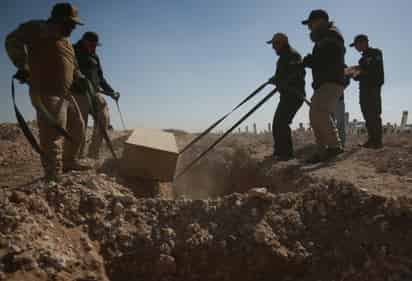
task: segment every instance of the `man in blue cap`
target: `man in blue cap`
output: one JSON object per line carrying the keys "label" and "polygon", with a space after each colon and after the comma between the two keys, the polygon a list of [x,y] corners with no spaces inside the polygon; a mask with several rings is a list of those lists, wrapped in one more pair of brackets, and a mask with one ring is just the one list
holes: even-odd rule
{"label": "man in blue cap", "polygon": [[276,33],[267,43],[271,45],[274,50],[279,57],[276,67],[276,73],[269,81],[279,89],[280,99],[273,121],[273,129],[274,149],[273,158],[278,161],[287,161],[294,158],[293,144],[290,126],[295,115],[302,105],[305,95],[305,72],[300,54],[290,46],[287,35],[283,33]]}
{"label": "man in blue cap", "polygon": [[334,120],[331,116],[335,113],[336,106],[340,97],[343,95],[344,87],[344,56],[345,52],[344,39],[332,22],[329,21],[329,17],[326,11],[322,10],[314,10],[310,14],[308,19],[302,21],[302,24],[307,25],[311,32],[310,37],[314,44],[313,53],[306,56],[303,61],[304,66],[312,69],[312,73],[313,81],[312,86],[314,90],[310,112],[310,120],[317,143],[319,146],[319,151],[308,160],[309,163],[315,163],[327,161],[342,153],[343,151]]}
{"label": "man in blue cap", "polygon": [[382,111],[381,92],[381,88],[384,83],[384,77],[383,56],[381,50],[370,47],[368,37],[363,34],[359,34],[354,39],[353,43],[350,44],[351,47],[355,47],[358,52],[362,53],[362,56],[357,67],[359,75],[354,76],[355,80],[359,81],[360,101],[361,110],[364,117],[368,134],[368,141],[362,145],[362,147],[374,149],[378,149],[382,147],[382,122],[381,115]]}

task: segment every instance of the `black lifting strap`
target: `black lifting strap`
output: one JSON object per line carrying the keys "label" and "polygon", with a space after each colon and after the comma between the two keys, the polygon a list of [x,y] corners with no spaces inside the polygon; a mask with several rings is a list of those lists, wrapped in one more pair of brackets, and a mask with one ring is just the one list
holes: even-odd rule
{"label": "black lifting strap", "polygon": [[[47,109],[41,101],[40,99],[39,99],[37,104],[34,104],[35,108],[51,127],[52,127],[61,135],[65,138],[72,143],[74,142],[73,138],[64,128],[60,126],[53,116]],[[14,105],[16,105],[15,100],[15,92],[14,77],[13,75],[12,82],[12,97]],[[17,114],[16,112],[16,116],[17,118]],[[29,82],[24,82],[27,83]]]}
{"label": "black lifting strap", "polygon": [[218,144],[229,134],[234,130],[244,121],[258,109],[272,97],[278,90],[276,87],[274,90],[273,90],[268,94],[257,104],[238,121],[220,137],[203,152],[196,158],[187,165],[175,178],[176,179],[177,179],[183,175],[189,170],[202,158]]}
{"label": "black lifting strap", "polygon": [[222,122],[230,115],[244,104],[254,97],[256,95],[264,88],[270,83],[266,82],[265,82],[243,100],[235,107],[229,112],[228,113],[224,115],[209,127],[194,139],[179,152],[179,154],[182,154],[201,139],[206,135],[209,133],[217,126]]}
{"label": "black lifting strap", "polygon": [[19,125],[25,136],[33,148],[42,158],[46,159],[46,155],[45,155],[32,132],[28,126],[27,123],[24,118],[17,106],[15,98],[15,91],[14,78],[12,78],[11,83],[11,90],[12,100],[16,117]]}
{"label": "black lifting strap", "polygon": [[93,86],[92,86],[90,81],[88,81],[88,90],[86,91],[85,92],[89,106],[89,110],[92,116],[95,123],[96,124],[103,135],[103,137],[105,140],[114,159],[116,160],[118,159],[113,146],[112,142],[109,137],[106,129],[101,122],[101,121],[98,117],[97,110],[95,107],[95,103],[96,95],[92,93],[94,93]]}
{"label": "black lifting strap", "polygon": [[[202,153],[185,167],[175,178],[176,180],[183,175],[189,170],[202,158],[218,144],[229,134],[238,126],[244,121],[265,103],[278,91],[277,87],[268,94],[257,104],[237,122]],[[235,110],[250,99],[255,95],[267,85],[271,83],[267,82],[263,84],[245,99],[236,107],[233,111]],[[286,84],[289,84],[291,80],[297,76],[300,72],[296,72],[290,75],[286,81]],[[303,99],[305,103],[306,103],[310,106],[311,104],[305,97],[300,95],[299,93],[293,92],[293,94]],[[218,121],[219,122],[220,118]]]}

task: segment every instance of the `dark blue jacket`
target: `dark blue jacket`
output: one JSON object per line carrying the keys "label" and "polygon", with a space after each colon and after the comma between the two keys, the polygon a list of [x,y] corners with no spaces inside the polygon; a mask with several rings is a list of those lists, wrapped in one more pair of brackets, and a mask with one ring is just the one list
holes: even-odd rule
{"label": "dark blue jacket", "polygon": [[96,92],[97,92],[100,87],[106,92],[112,92],[114,91],[104,77],[101,65],[100,60],[97,54],[90,54],[82,47],[81,40],[74,45],[74,48],[77,60],[81,72],[86,78],[90,80],[94,87]]}

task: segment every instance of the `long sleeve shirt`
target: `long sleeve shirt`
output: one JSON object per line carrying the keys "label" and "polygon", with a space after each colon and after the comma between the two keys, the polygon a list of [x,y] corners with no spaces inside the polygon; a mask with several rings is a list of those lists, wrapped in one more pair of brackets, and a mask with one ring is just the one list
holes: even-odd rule
{"label": "long sleeve shirt", "polygon": [[289,95],[294,95],[305,96],[305,71],[302,63],[302,59],[299,53],[291,47],[287,47],[280,55],[276,65],[276,72],[274,78],[275,85],[277,86],[282,94],[286,94],[289,92],[294,92]]}
{"label": "long sleeve shirt", "polygon": [[312,85],[314,89],[319,88],[323,83],[332,82],[344,85],[344,64],[345,66],[344,58],[345,52],[344,41],[342,36],[335,27],[331,27],[322,33],[319,40],[315,44],[312,53],[311,59],[304,65],[312,69],[313,83]]}
{"label": "long sleeve shirt", "polygon": [[111,92],[115,91],[113,89],[107,81],[104,76],[102,68],[99,57],[96,53],[89,54],[82,46],[81,41],[79,41],[74,47],[76,55],[77,60],[81,71],[83,75],[84,74],[86,78],[90,80],[94,87],[96,92],[101,88],[106,92]]}
{"label": "long sleeve shirt", "polygon": [[367,50],[363,52],[361,59],[359,61],[359,66],[361,71],[359,75],[356,80],[360,81],[360,88],[369,87],[378,87],[384,85],[384,72],[383,59],[383,55],[381,50],[372,48],[368,48]]}
{"label": "long sleeve shirt", "polygon": [[71,94],[70,90],[74,80],[80,73],[76,65],[75,52],[69,39],[59,34],[55,25],[42,20],[25,22],[14,31],[7,35],[5,45],[7,53],[14,65],[19,69],[25,69],[30,71],[30,93],[37,95],[59,96]]}

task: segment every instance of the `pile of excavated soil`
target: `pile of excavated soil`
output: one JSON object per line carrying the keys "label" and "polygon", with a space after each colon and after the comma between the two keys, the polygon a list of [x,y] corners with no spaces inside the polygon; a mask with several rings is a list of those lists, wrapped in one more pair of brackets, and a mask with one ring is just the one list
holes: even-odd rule
{"label": "pile of excavated soil", "polygon": [[[14,124],[9,124],[0,124],[0,167],[5,166],[18,162],[26,161],[29,159],[35,158],[37,156],[28,143],[19,127]],[[37,134],[36,128],[32,122],[28,126]]]}
{"label": "pile of excavated soil", "polygon": [[90,174],[67,175],[61,184],[46,185],[40,182],[17,190],[6,190],[0,196],[0,280],[244,280],[361,280],[395,280],[404,281],[412,279],[412,201],[404,199],[392,199],[370,194],[351,185],[333,182],[308,184],[298,193],[271,194],[264,189],[253,189],[244,194],[236,193],[215,199],[205,200],[136,198],[131,191],[112,181],[109,177]]}
{"label": "pile of excavated soil", "polygon": [[[174,189],[177,195],[183,194],[192,198],[200,198],[221,196],[235,192],[244,192],[253,187],[267,187],[272,193],[301,191],[301,180],[314,181],[334,179],[338,181],[350,183],[369,192],[386,196],[412,196],[412,141],[409,133],[399,134],[387,134],[384,139],[384,148],[378,150],[362,149],[357,145],[364,141],[365,136],[359,136],[349,135],[344,154],[329,162],[316,165],[308,165],[304,162],[316,150],[312,136],[295,134],[295,141],[296,159],[286,162],[276,162],[271,159],[272,147],[273,143],[270,135],[262,135],[242,134],[230,136],[195,165],[190,171],[175,182]],[[206,146],[213,142],[218,136],[209,136],[197,144],[180,158],[178,170],[185,166],[204,150]],[[191,136],[187,135],[181,142],[181,147],[190,140]]]}
{"label": "pile of excavated soil", "polygon": [[[334,161],[324,165],[308,166],[302,161],[313,149],[310,136],[295,135],[298,159],[284,163],[276,163],[266,156],[271,154],[272,143],[269,135],[232,135],[202,160],[188,173],[173,184],[135,179],[123,179],[117,174],[115,161],[111,160],[109,151],[104,148],[103,157],[92,171],[64,175],[62,182],[46,184],[41,180],[40,162],[16,126],[11,124],[0,124],[0,155],[9,160],[0,166],[0,280],[58,280],[94,281],[101,280],[121,281],[126,280],[208,280],[361,281],[412,281],[412,211],[410,163],[411,142],[408,135],[386,136],[384,150],[362,150],[356,147],[359,138],[350,136],[347,152]],[[182,168],[217,137],[212,135],[199,143],[180,158],[178,169]],[[118,155],[129,132],[111,132]],[[175,132],[180,148],[194,136],[181,132]],[[172,187],[177,199],[173,200]]]}

